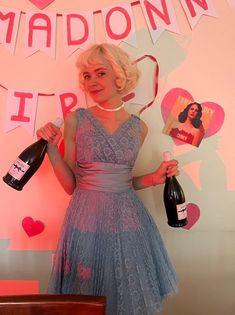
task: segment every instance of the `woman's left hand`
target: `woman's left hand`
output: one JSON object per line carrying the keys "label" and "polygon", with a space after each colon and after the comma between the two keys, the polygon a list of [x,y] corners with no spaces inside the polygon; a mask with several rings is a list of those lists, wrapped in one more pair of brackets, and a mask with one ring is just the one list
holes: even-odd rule
{"label": "woman's left hand", "polygon": [[176,160],[171,160],[169,161],[163,161],[160,165],[152,174],[152,181],[154,186],[156,185],[165,183],[166,177],[177,176],[179,175],[178,161]]}

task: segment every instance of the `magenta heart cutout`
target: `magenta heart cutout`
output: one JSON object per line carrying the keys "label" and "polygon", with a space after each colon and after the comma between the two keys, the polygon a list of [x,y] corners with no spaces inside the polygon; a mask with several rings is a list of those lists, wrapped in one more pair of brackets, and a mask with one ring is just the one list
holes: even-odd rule
{"label": "magenta heart cutout", "polygon": [[[202,105],[203,114],[202,118],[204,117],[203,125],[205,126],[205,134],[203,139],[211,136],[217,133],[220,129],[223,124],[224,120],[224,112],[223,108],[219,105],[213,102],[208,101],[206,102],[198,102]],[[189,92],[181,88],[173,88],[165,95],[162,101],[161,106],[161,111],[164,122],[166,123],[175,105],[179,98],[185,100],[187,105],[188,104],[195,101],[196,102],[199,101],[195,100]],[[182,141],[174,138],[173,137],[174,142],[178,145],[186,143]]]}
{"label": "magenta heart cutout", "polygon": [[55,1],[56,0],[28,0],[31,2],[38,8],[42,10],[43,9],[49,5],[51,3]]}
{"label": "magenta heart cutout", "polygon": [[44,225],[41,221],[35,220],[37,221],[32,220],[34,219],[30,217],[25,217],[22,221],[22,226],[24,230],[30,238],[31,237],[40,234],[44,229]]}
{"label": "magenta heart cutout", "polygon": [[200,217],[200,209],[197,205],[192,203],[188,203],[187,208],[187,215],[188,223],[183,228],[187,230],[190,230],[195,224],[198,221]]}

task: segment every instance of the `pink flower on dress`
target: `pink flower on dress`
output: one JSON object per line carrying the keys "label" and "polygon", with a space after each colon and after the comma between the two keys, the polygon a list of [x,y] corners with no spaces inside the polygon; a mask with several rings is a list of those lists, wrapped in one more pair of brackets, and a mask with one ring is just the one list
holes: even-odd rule
{"label": "pink flower on dress", "polygon": [[79,265],[78,268],[78,272],[81,277],[85,279],[89,279],[91,276],[91,269],[87,267],[86,267],[83,265]]}

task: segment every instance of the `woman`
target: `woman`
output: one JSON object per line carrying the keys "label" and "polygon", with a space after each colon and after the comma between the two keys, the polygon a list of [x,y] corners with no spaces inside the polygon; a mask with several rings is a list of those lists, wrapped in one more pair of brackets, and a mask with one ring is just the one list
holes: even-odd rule
{"label": "woman", "polygon": [[154,171],[145,175],[132,178],[131,172],[139,150],[147,134],[147,126],[139,117],[129,114],[124,108],[122,97],[137,85],[139,74],[136,65],[120,47],[105,43],[100,45],[94,45],[79,55],[78,64],[80,85],[97,105],[86,109],[79,109],[66,116],[64,133],[65,149],[64,160],[60,155],[57,145],[62,133],[50,122],[37,131],[37,136],[48,140],[48,155],[57,177],[66,192],[72,195],[64,221],[56,253],[48,291],[50,293],[103,295],[107,297],[107,315],[154,315],[160,308],[162,299],[176,290],[175,274],[154,221],[136,194],[135,190],[141,189],[165,183],[166,176],[179,175],[178,162],[174,160],[164,162]]}
{"label": "woman", "polygon": [[201,104],[194,102],[189,104],[188,104],[183,111],[179,113],[178,118],[178,122],[171,126],[170,135],[183,141],[198,147],[205,133],[204,128],[203,128],[201,119],[202,113],[202,108]]}

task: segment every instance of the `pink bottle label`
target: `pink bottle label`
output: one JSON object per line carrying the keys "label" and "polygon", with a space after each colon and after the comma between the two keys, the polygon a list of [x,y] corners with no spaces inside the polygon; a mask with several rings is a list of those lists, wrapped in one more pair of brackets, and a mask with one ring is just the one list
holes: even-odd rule
{"label": "pink bottle label", "polygon": [[187,218],[187,204],[185,203],[180,204],[176,205],[177,211],[178,220],[182,220],[186,218]]}
{"label": "pink bottle label", "polygon": [[29,165],[20,159],[18,158],[12,165],[8,173],[13,177],[18,180],[20,180],[27,171],[29,169],[30,165]]}

